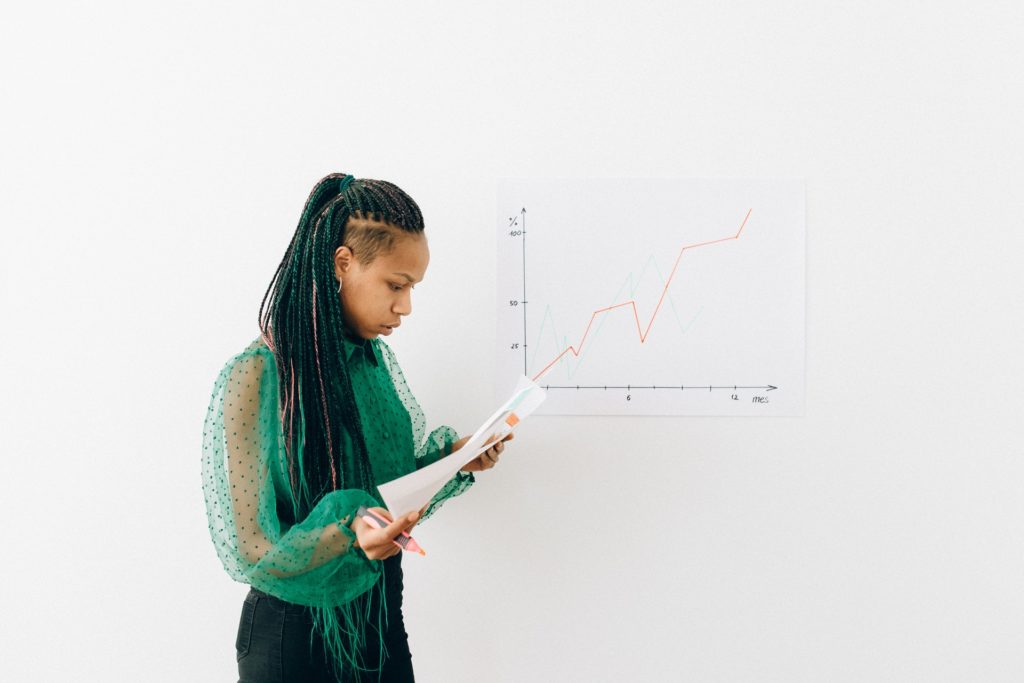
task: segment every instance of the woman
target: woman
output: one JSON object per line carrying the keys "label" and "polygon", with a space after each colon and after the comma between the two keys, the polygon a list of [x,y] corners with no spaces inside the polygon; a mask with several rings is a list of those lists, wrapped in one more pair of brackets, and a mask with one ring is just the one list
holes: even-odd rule
{"label": "woman", "polygon": [[[435,462],[465,443],[447,426],[425,433],[425,420],[392,351],[379,337],[390,335],[412,311],[411,291],[424,277],[429,260],[422,216],[414,201],[394,184],[333,173],[313,187],[293,238],[262,302],[259,318],[262,335],[225,365],[216,382],[204,430],[203,481],[211,536],[228,574],[252,587],[244,602],[236,645],[240,682],[303,681],[414,680],[401,609],[402,581],[400,550],[391,540],[473,484],[473,472],[493,467],[504,447],[501,441],[464,467],[423,510],[394,520],[380,505],[376,485]],[[373,528],[353,513],[363,505],[391,521],[384,529]]]}

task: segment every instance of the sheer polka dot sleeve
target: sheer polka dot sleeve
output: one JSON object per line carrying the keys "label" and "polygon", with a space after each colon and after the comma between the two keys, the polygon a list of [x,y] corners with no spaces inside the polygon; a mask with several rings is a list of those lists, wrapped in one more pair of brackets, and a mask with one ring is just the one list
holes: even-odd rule
{"label": "sheer polka dot sleeve", "polygon": [[216,380],[204,427],[202,467],[203,486],[211,535],[223,565],[231,577],[291,602],[308,605],[342,605],[371,587],[380,571],[379,563],[370,561],[353,543],[355,536],[347,524],[358,505],[379,506],[371,495],[361,490],[338,490],[325,495],[304,519],[293,522],[289,514],[294,508],[284,454],[276,371],[271,353],[253,346],[229,361]]}

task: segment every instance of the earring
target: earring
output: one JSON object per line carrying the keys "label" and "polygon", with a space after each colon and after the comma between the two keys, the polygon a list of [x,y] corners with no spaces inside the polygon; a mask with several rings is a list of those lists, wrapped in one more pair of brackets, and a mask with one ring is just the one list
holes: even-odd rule
{"label": "earring", "polygon": [[340,295],[342,287],[342,283],[340,279],[339,280],[339,283],[338,292]]}

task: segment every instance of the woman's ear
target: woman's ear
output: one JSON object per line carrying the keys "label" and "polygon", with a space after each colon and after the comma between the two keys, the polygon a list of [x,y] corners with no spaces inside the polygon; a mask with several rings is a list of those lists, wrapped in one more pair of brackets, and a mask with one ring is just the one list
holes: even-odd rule
{"label": "woman's ear", "polygon": [[337,279],[341,280],[343,275],[348,273],[352,265],[353,257],[353,253],[349,247],[343,245],[336,250],[334,256],[335,275]]}

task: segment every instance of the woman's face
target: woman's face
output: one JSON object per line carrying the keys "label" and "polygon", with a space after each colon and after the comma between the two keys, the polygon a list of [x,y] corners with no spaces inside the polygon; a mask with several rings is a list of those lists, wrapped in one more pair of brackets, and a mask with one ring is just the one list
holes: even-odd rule
{"label": "woman's face", "polygon": [[364,339],[373,339],[380,335],[388,335],[401,324],[401,318],[412,313],[411,293],[414,285],[423,279],[429,260],[429,252],[424,234],[403,233],[396,239],[391,253],[379,254],[368,266],[361,263],[347,246],[339,247],[335,253],[335,273],[341,284],[340,296],[345,323],[350,333]]}

